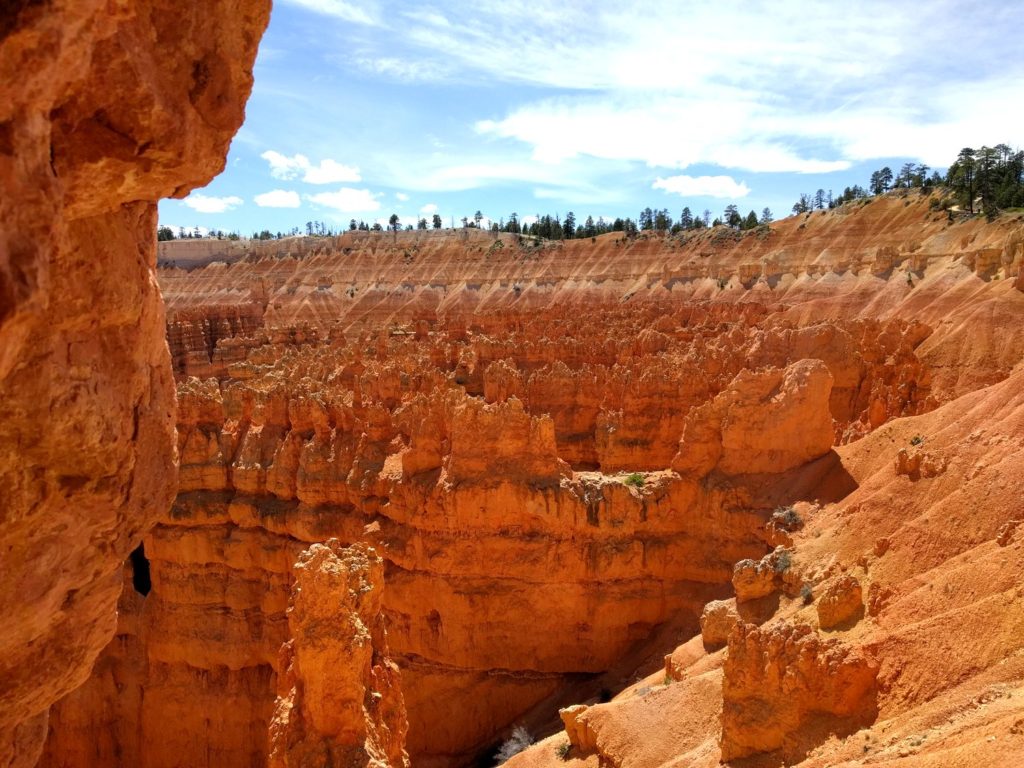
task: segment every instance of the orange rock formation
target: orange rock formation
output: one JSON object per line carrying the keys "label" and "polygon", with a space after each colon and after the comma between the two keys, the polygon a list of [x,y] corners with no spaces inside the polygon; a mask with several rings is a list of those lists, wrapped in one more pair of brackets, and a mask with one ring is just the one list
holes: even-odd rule
{"label": "orange rock formation", "polygon": [[[154,588],[123,600],[118,639],[104,653],[91,680],[54,709],[46,765],[88,765],[64,734],[110,729],[91,760],[116,764],[116,755],[137,755],[145,765],[262,765],[272,748],[265,734],[287,669],[278,652],[292,635],[286,610],[300,550],[328,538],[371,544],[385,561],[387,587],[381,597],[391,655],[401,668],[413,764],[464,764],[494,745],[515,721],[561,729],[557,708],[623,688],[627,667],[655,657],[660,677],[571,713],[570,730],[513,759],[518,763],[558,761],[556,743],[573,738],[572,758],[620,765],[717,764],[722,755],[817,760],[844,753],[829,734],[864,725],[912,734],[914,713],[945,690],[938,680],[916,692],[898,682],[900,664],[921,664],[936,648],[913,628],[946,610],[933,596],[914,609],[929,572],[1021,516],[986,504],[984,521],[947,531],[932,506],[966,482],[945,431],[971,432],[1001,413],[999,429],[976,438],[978,472],[994,472],[1021,434],[1011,395],[1024,348],[1024,297],[1011,280],[1020,273],[1022,224],[1014,217],[949,223],[914,192],[777,223],[764,237],[716,230],[699,236],[622,238],[540,245],[473,232],[348,235],[332,240],[299,239],[260,245],[243,260],[160,272],[169,308],[167,333],[179,386],[180,490],[173,508],[144,541]],[[972,667],[965,654],[941,654],[970,688],[1017,648],[1001,629],[1000,640]],[[834,666],[865,690],[847,699],[824,679]],[[778,675],[795,651],[774,639],[793,635],[806,681]],[[744,733],[752,701],[772,711],[761,732]],[[741,624],[746,651],[716,650]],[[735,589],[738,600],[705,614],[704,605]],[[791,505],[802,520],[795,526],[772,512]],[[993,598],[1005,578],[978,583]],[[1000,471],[1004,499],[1017,487]],[[992,631],[1009,615],[993,606]],[[1000,680],[1015,680],[1012,665],[995,673]]]}
{"label": "orange rock formation", "polygon": [[371,548],[359,543],[345,550],[333,538],[323,545],[315,544],[301,554],[294,568],[295,576],[288,610],[289,640],[283,645],[278,686],[279,692],[270,726],[270,768],[297,768],[334,765],[409,766],[403,747],[407,724],[397,668],[389,658],[381,602],[383,586],[383,562]]}
{"label": "orange rock formation", "polygon": [[156,201],[206,183],[221,170],[230,139],[242,120],[257,43],[268,18],[269,1],[215,2],[184,12],[171,0],[57,0],[45,3],[8,3],[0,13],[0,327],[0,494],[4,510],[0,518],[0,614],[0,765],[34,765],[42,747],[49,705],[81,684],[114,632],[121,566],[144,533],[167,511],[174,495],[174,398],[163,308],[155,277]]}

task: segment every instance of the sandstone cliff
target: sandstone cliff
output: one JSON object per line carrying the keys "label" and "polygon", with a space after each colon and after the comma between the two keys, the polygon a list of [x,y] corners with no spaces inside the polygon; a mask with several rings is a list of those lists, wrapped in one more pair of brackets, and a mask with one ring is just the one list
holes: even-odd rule
{"label": "sandstone cliff", "polygon": [[[856,573],[870,621],[848,627],[852,598],[835,583],[873,543],[840,560],[831,553],[841,530],[862,537],[879,526],[863,487],[871,466],[909,483],[942,480],[902,473],[885,435],[897,434],[914,455],[940,449],[909,445],[913,419],[951,419],[971,396],[1009,389],[1024,348],[1024,296],[1008,279],[1020,273],[1019,220],[947,222],[914,193],[777,223],[764,239],[718,231],[692,238],[620,238],[542,245],[468,232],[345,236],[334,241],[302,239],[262,245],[240,262],[160,272],[170,311],[167,332],[179,385],[180,490],[172,510],[145,540],[153,591],[123,608],[121,629],[88,683],[56,708],[46,764],[86,765],[59,733],[111,727],[94,760],[117,763],[116,755],[141,755],[146,765],[263,765],[289,628],[286,612],[294,562],[304,547],[328,538],[372,544],[385,561],[387,586],[381,598],[391,655],[400,667],[409,723],[408,751],[417,765],[465,764],[495,744],[518,719],[545,728],[560,706],[625,688],[617,698],[578,715],[594,761],[657,766],[688,754],[695,765],[721,758],[725,651],[705,650],[698,622],[706,602],[732,594],[740,561],[767,575],[752,597],[721,613],[720,638],[730,635],[729,617],[760,625],[772,619],[855,635],[839,639],[854,657],[877,660],[878,719],[903,711],[888,695],[887,661],[873,640],[859,635],[896,588]],[[820,680],[835,643],[826,637],[809,640],[808,686],[762,692],[779,719],[770,736],[733,751],[781,749],[790,760],[819,747],[791,735],[822,719],[813,707],[773,705],[794,690],[808,701],[827,697]],[[638,695],[625,667],[679,645],[668,666],[675,682]],[[888,497],[888,526],[929,507],[925,486],[907,486]],[[859,699],[852,708],[841,701],[823,714],[859,726],[873,711]],[[772,514],[792,505],[807,525],[791,526]],[[908,454],[905,465],[941,467],[942,460]],[[892,658],[915,658],[924,646],[892,650]],[[820,626],[814,598],[830,593]],[[752,700],[733,678],[734,701]],[[515,760],[547,760],[533,749]],[[899,575],[911,585],[922,570]]]}
{"label": "sandstone cliff", "polygon": [[96,656],[113,634],[121,565],[146,531],[168,509],[174,493],[174,398],[163,308],[155,276],[156,201],[205,183],[221,170],[231,137],[242,121],[257,43],[268,19],[269,1],[216,2],[185,11],[169,0],[128,1],[57,0],[47,3],[14,3],[0,11],[0,268],[0,483],[4,508],[0,526],[3,575],[0,586],[0,764],[33,765],[41,745],[49,705],[85,681]]}

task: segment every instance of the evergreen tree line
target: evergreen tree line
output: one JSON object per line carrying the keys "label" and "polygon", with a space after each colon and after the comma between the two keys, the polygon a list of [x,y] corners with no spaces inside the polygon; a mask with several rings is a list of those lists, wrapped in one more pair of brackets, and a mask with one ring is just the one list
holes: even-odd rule
{"label": "evergreen tree line", "polygon": [[885,193],[892,189],[919,189],[926,194],[936,187],[945,187],[952,191],[957,201],[963,209],[972,214],[976,212],[976,203],[980,203],[980,212],[991,218],[998,214],[999,210],[1024,206],[1024,151],[1015,151],[1006,144],[999,144],[994,147],[984,146],[976,150],[969,147],[962,149],[944,176],[925,164],[905,163],[896,174],[887,166],[871,173],[867,190],[857,185],[847,188],[837,197],[821,189],[812,195],[802,194],[792,208],[794,214],[835,207],[851,201]]}
{"label": "evergreen tree line", "polygon": [[194,239],[213,238],[220,240],[226,239],[236,241],[240,239],[240,234],[234,231],[230,232],[225,232],[221,230],[210,230],[206,236],[202,235],[198,227],[191,229],[183,228],[177,233],[169,226],[162,225],[158,227],[157,236],[157,241],[168,241],[178,239]]}
{"label": "evergreen tree line", "polygon": [[1024,151],[1013,151],[1007,144],[999,144],[994,147],[983,146],[977,150],[968,147],[961,150],[956,160],[949,168],[946,178],[946,184],[956,195],[962,207],[971,213],[975,213],[975,202],[980,201],[981,212],[992,218],[1003,208],[1015,208],[1024,206]]}

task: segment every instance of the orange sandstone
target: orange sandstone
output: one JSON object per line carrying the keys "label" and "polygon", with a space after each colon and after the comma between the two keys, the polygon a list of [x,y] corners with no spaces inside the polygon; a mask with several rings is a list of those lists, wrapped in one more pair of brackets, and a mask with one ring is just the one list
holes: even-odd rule
{"label": "orange sandstone", "polygon": [[269,16],[269,1],[215,2],[184,12],[171,0],[57,0],[47,3],[15,3],[4,8],[0,56],[0,340],[0,492],[4,507],[0,528],[3,575],[0,588],[0,764],[33,765],[43,744],[48,706],[86,681],[96,657],[114,633],[122,564],[144,534],[168,508],[174,496],[174,397],[163,307],[156,279],[156,201],[205,184],[222,169],[230,139],[242,121],[257,44]]}

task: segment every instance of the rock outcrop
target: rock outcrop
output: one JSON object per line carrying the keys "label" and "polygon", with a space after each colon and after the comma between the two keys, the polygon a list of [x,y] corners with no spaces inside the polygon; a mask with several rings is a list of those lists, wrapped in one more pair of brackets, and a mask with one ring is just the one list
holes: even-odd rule
{"label": "rock outcrop", "polygon": [[156,199],[183,195],[221,171],[230,139],[242,121],[257,44],[269,17],[269,1],[215,2],[184,11],[170,0],[138,1],[56,0],[46,3],[14,3],[0,11],[0,217],[0,491],[4,506],[0,529],[3,575],[0,591],[0,764],[33,764],[42,744],[48,706],[81,684],[114,631],[122,565],[145,531],[169,508],[175,490],[174,397],[163,307],[156,280]]}
{"label": "rock outcrop", "polygon": [[728,475],[778,473],[800,466],[827,453],[833,444],[834,434],[829,402],[833,378],[826,365],[820,361],[803,360],[782,369],[744,370],[710,402],[691,411],[685,422],[678,455],[673,459],[673,468],[678,472],[703,477],[715,470]]}
{"label": "rock outcrop", "polygon": [[763,753],[777,753],[788,765],[800,761],[811,746],[820,742],[824,734],[836,733],[845,736],[872,722],[877,714],[878,663],[865,651],[832,640],[822,641],[809,626],[784,624],[763,628],[741,623],[733,630],[724,667],[721,751],[723,762]]}
{"label": "rock outcrop", "polygon": [[398,669],[389,658],[381,601],[383,586],[383,562],[371,547],[359,544],[344,549],[335,539],[312,546],[301,554],[294,567],[295,579],[287,612],[289,640],[283,645],[278,686],[279,692],[270,726],[269,768],[299,768],[334,765],[408,768],[409,763],[404,747],[407,722]]}
{"label": "rock outcrop", "polygon": [[864,611],[863,594],[860,582],[854,577],[850,575],[844,575],[829,584],[817,604],[817,609],[819,625],[822,629],[830,629],[837,628],[857,620],[862,616]]}
{"label": "rock outcrop", "polygon": [[710,602],[705,606],[700,619],[702,641],[707,649],[725,646],[734,627],[740,620],[736,607],[735,601],[727,600],[719,600]]}

